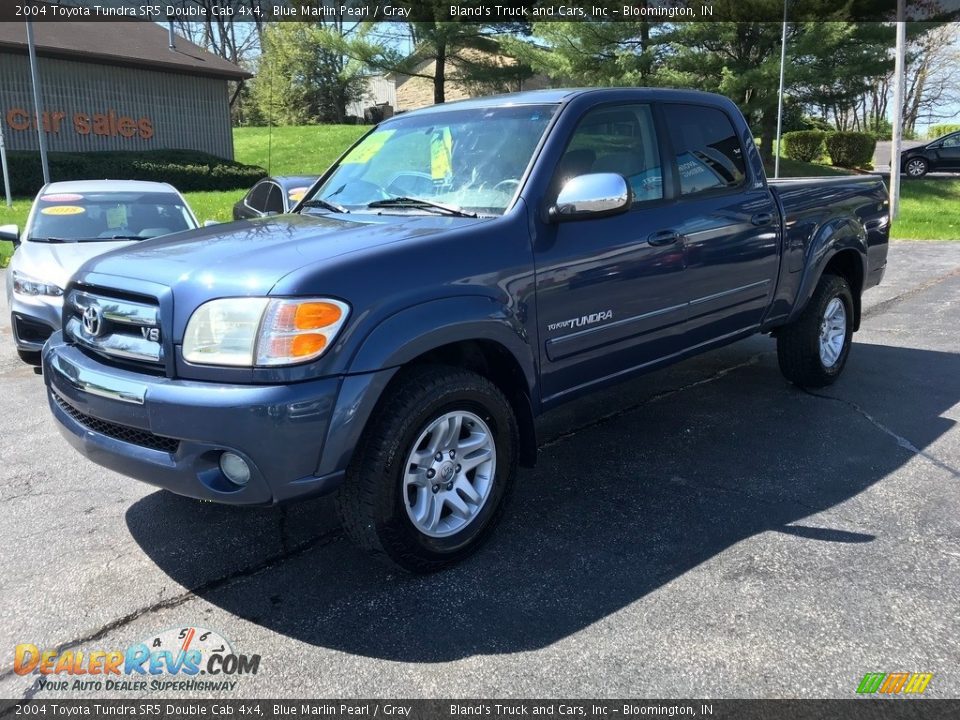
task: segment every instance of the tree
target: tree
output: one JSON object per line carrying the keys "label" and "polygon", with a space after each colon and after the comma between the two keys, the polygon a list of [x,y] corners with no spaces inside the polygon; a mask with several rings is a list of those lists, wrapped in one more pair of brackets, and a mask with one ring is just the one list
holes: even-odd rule
{"label": "tree", "polygon": [[916,30],[922,30],[909,41],[903,114],[904,132],[912,136],[916,134],[916,126],[921,117],[929,122],[956,117],[954,110],[960,99],[960,52],[957,47],[960,40],[960,33],[956,24],[926,25],[918,23]]}
{"label": "tree", "polygon": [[307,124],[321,122],[344,122],[347,106],[362,97],[365,85],[360,64],[343,55],[336,49],[348,31],[340,20],[322,23],[279,22],[269,25],[264,31],[262,41],[263,46],[257,75],[252,88],[253,99],[263,117],[276,124]]}
{"label": "tree", "polygon": [[[721,93],[733,99],[743,112],[751,126],[757,128],[760,138],[760,154],[766,160],[771,159],[776,126],[781,35],[782,27],[779,23],[745,22],[680,23],[669,35],[673,53],[669,67],[661,75],[667,84],[690,87]],[[736,17],[737,9],[733,6],[723,15]]]}
{"label": "tree", "polygon": [[506,42],[505,47],[510,54],[528,63],[534,71],[543,73],[560,84],[592,86],[610,86],[615,85],[648,86],[658,84],[657,74],[665,52],[661,30],[665,27],[662,23],[636,22],[581,21],[577,22],[543,22],[533,24],[533,32],[536,42],[526,42],[515,39]]}
{"label": "tree", "polygon": [[501,40],[511,35],[529,33],[529,25],[517,22],[485,23],[451,20],[449,0],[408,0],[396,4],[414,6],[418,17],[423,19],[407,23],[405,27],[413,51],[407,55],[393,42],[385,42],[379,34],[381,25],[397,25],[393,23],[365,23],[362,31],[341,45],[342,51],[371,70],[428,79],[433,83],[434,103],[445,102],[447,81],[455,76],[458,83],[502,90],[515,88],[516,84],[532,74],[528,65],[504,57]]}
{"label": "tree", "polygon": [[790,86],[792,95],[810,107],[824,120],[831,119],[839,130],[881,131],[886,111],[886,91],[881,89],[884,79],[892,72],[893,60],[890,51],[895,39],[893,26],[877,23],[826,22],[800,24],[790,50]]}

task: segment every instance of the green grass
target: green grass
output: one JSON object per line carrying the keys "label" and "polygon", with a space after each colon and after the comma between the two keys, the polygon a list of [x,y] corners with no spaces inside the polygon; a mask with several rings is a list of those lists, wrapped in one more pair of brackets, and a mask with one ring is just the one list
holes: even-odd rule
{"label": "green grass", "polygon": [[[835,176],[853,174],[851,171],[825,164],[811,163],[807,163],[786,158],[781,158],[780,163],[780,178],[799,177],[824,176]],[[768,177],[773,177],[774,166],[772,162],[765,166]]]}
{"label": "green grass", "polygon": [[[831,177],[835,175],[851,175],[852,171],[841,168],[837,168],[832,165],[827,165],[819,163],[808,163],[802,162],[788,158],[780,158],[780,177],[784,178],[791,177]],[[767,172],[767,177],[773,177],[773,162],[765,165]]]}
{"label": "green grass", "polygon": [[330,166],[343,151],[368,130],[370,126],[344,125],[313,125],[268,128],[258,127],[237,128],[234,132],[235,159],[241,163],[257,165],[266,169],[271,175],[320,174]]}
{"label": "green grass", "polygon": [[960,179],[931,178],[916,180],[909,180],[903,177],[901,184],[901,203],[899,216],[894,222],[891,236],[902,239],[941,240],[960,240]]}

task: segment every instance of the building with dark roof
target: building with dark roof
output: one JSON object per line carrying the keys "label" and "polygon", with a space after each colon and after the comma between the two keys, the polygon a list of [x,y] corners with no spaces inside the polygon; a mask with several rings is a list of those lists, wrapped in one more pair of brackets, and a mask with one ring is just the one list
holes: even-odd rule
{"label": "building with dark roof", "polygon": [[[122,22],[38,22],[33,25],[42,93],[40,121],[46,133],[49,151],[88,152],[116,150],[193,149],[230,159],[234,158],[229,109],[230,93],[228,82],[250,78],[250,73],[178,36],[170,49],[167,30],[152,22],[126,21]],[[8,150],[37,150],[38,144],[24,22],[0,22],[0,121]]]}

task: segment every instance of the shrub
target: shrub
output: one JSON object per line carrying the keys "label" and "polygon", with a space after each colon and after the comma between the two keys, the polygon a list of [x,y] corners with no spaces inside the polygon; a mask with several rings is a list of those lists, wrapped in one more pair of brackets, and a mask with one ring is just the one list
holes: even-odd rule
{"label": "shrub", "polygon": [[826,133],[819,130],[805,130],[785,133],[782,137],[784,154],[789,158],[804,162],[812,162],[820,158],[823,153],[824,141]]}
{"label": "shrub", "polygon": [[[182,192],[245,189],[267,174],[262,168],[238,163],[197,151],[185,150],[155,150],[139,152],[118,151],[93,153],[49,153],[51,181],[97,179],[149,180],[169,183]],[[38,152],[10,152],[8,157],[12,194],[17,195],[34,195],[43,184],[41,163]]]}
{"label": "shrub", "polygon": [[848,168],[855,168],[864,167],[871,164],[877,140],[870,133],[851,132],[841,132],[828,133],[825,140],[828,153],[834,166]]}
{"label": "shrub", "polygon": [[928,127],[927,138],[932,140],[954,132],[960,131],[960,124],[939,124]]}

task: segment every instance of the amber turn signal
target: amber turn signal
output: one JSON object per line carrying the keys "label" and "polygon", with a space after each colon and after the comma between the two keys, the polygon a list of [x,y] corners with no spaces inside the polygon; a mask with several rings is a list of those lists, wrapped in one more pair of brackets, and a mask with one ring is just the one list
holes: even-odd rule
{"label": "amber turn signal", "polygon": [[293,325],[298,330],[307,330],[327,327],[339,321],[342,315],[341,309],[334,304],[323,302],[305,302],[297,305]]}

